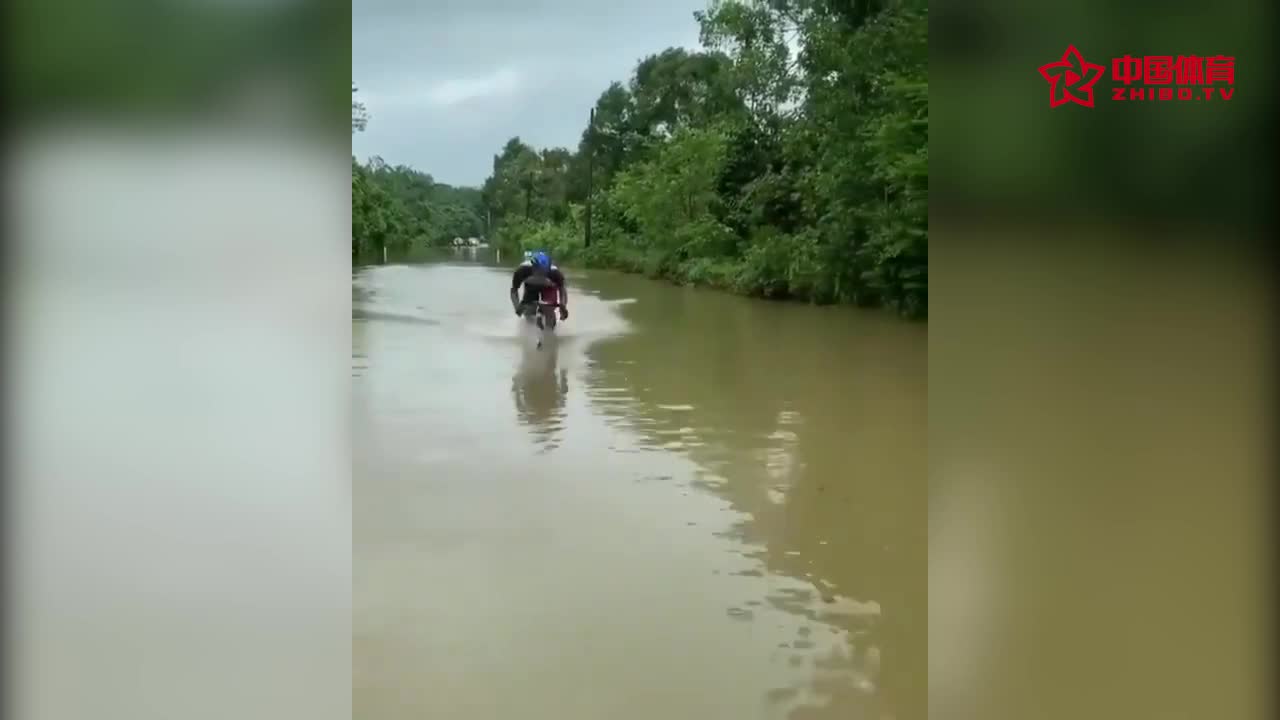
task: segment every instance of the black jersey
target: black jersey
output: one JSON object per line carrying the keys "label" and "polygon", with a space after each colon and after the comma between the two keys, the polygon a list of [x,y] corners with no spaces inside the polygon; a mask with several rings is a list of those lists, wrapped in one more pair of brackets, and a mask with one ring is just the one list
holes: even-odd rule
{"label": "black jersey", "polygon": [[536,297],[544,288],[551,286],[560,289],[566,288],[564,274],[554,265],[546,269],[534,267],[530,262],[526,261],[516,268],[513,274],[511,290],[519,290],[523,284],[526,298],[530,296]]}

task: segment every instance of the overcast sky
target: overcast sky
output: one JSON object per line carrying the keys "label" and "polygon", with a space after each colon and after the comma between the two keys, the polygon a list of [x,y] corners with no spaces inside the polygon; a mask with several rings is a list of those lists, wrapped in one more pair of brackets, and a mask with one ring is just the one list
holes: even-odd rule
{"label": "overcast sky", "polygon": [[698,26],[691,13],[706,6],[704,0],[352,0],[352,73],[371,116],[367,131],[353,135],[353,153],[362,160],[377,154],[390,164],[407,164],[450,184],[479,185],[491,170],[493,156],[510,137],[517,136],[536,147],[561,146],[575,148],[595,100],[612,80],[626,81],[639,58],[671,46],[698,47]]}

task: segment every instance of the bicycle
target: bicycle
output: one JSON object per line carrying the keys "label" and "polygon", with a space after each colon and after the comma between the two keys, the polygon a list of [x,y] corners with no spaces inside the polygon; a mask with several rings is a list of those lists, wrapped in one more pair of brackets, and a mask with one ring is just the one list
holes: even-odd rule
{"label": "bicycle", "polygon": [[556,310],[560,307],[560,303],[549,303],[540,299],[533,303],[527,303],[522,310],[522,315],[527,321],[535,324],[539,331],[537,348],[541,349],[544,343],[545,333],[549,330],[554,332],[558,319]]}

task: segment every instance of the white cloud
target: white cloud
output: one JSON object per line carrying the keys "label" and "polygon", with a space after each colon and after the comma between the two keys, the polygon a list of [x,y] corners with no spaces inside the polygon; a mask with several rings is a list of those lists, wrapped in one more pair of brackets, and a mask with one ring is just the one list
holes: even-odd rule
{"label": "white cloud", "polygon": [[374,83],[360,87],[357,97],[364,102],[374,117],[386,120],[385,110],[396,112],[408,109],[418,109],[447,108],[482,99],[514,95],[528,85],[528,80],[519,71],[508,67],[477,75],[442,79],[405,79],[397,88],[380,88]]}
{"label": "white cloud", "polygon": [[481,98],[511,94],[518,90],[521,78],[518,72],[510,68],[502,68],[485,75],[471,77],[451,79],[435,84],[429,91],[427,97],[432,104],[449,107]]}
{"label": "white cloud", "polygon": [[707,0],[648,0],[642,3],[601,3],[590,0],[362,0],[352,4],[352,76],[371,117],[367,130],[351,137],[356,156],[380,155],[389,163],[404,163],[428,172],[444,182],[478,184],[491,170],[492,157],[508,138],[516,135],[537,146],[577,146],[591,106],[612,81],[627,81],[639,58],[671,46],[698,47],[698,28],[691,13],[706,6]]}

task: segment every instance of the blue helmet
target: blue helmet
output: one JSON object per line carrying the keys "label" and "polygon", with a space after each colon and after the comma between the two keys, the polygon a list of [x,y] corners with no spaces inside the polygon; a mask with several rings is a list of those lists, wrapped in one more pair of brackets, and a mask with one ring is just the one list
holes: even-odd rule
{"label": "blue helmet", "polygon": [[551,264],[551,260],[547,253],[540,251],[535,251],[530,258],[533,266],[545,269],[549,268]]}

